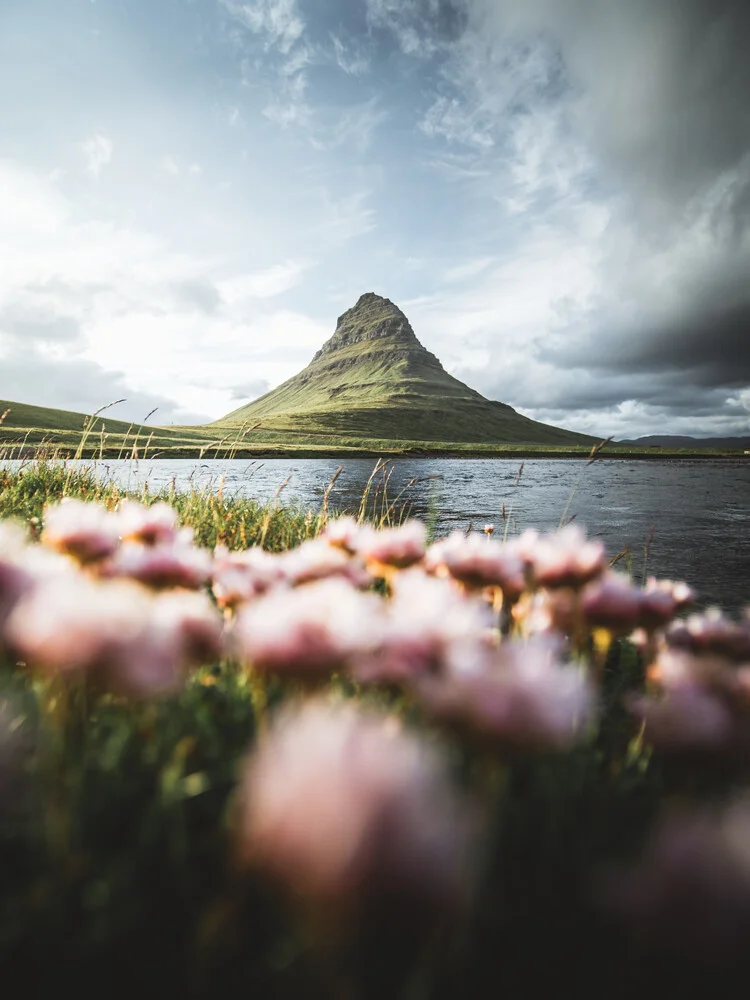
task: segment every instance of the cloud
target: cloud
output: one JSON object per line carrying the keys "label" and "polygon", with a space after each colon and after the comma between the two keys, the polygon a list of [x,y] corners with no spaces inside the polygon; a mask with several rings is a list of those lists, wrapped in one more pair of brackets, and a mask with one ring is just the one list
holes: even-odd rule
{"label": "cloud", "polygon": [[403,53],[409,56],[422,59],[428,59],[460,36],[464,22],[462,6],[449,0],[366,0],[367,19],[371,27],[387,31],[394,37]]}
{"label": "cloud", "polygon": [[86,162],[86,169],[93,177],[98,178],[102,170],[112,161],[113,151],[113,145],[112,140],[102,134],[97,134],[80,143],[80,148],[84,155]]}
{"label": "cloud", "polygon": [[232,400],[243,402],[246,401],[251,401],[263,395],[269,391],[270,387],[269,382],[264,379],[255,379],[228,387]]}
{"label": "cloud", "polygon": [[[478,271],[466,296],[444,290],[442,319],[431,314],[432,328],[454,367],[463,363],[469,381],[535,414],[568,412],[580,425],[598,412],[604,426],[617,427],[629,415],[635,420],[686,421],[685,409],[692,397],[694,430],[710,411],[719,423],[734,420],[737,433],[748,427],[745,408],[731,403],[750,383],[750,104],[750,72],[743,40],[750,36],[750,7],[738,2],[666,4],[537,0],[468,0],[466,29],[448,52],[420,125],[423,134],[448,146],[427,163],[483,205],[489,197],[497,204],[496,224],[511,252],[507,261],[485,237],[498,266]],[[442,271],[445,281],[462,270],[456,263]]]}
{"label": "cloud", "polygon": [[284,263],[256,272],[247,273],[219,282],[218,289],[221,298],[230,305],[249,299],[264,299],[277,296],[293,288],[300,280],[303,274],[313,265],[310,260],[289,260]]}
{"label": "cloud", "polygon": [[297,284],[313,263],[307,258],[289,259],[277,265],[241,272],[199,256],[181,253],[150,232],[75,217],[66,198],[47,180],[12,163],[0,162],[0,214],[10,222],[0,232],[0,256],[9,263],[0,273],[0,398],[88,411],[122,396],[128,401],[117,409],[121,418],[139,420],[156,405],[161,421],[196,422],[228,412],[235,400],[231,390],[242,368],[259,373],[252,378],[268,384],[282,380],[307,361],[327,335],[329,329],[288,308],[274,310],[268,303]]}
{"label": "cloud", "polygon": [[256,0],[252,3],[240,3],[233,0],[221,0],[222,4],[231,15],[252,32],[264,36],[264,43],[267,48],[275,48],[284,55],[288,55],[303,35],[305,24],[298,7],[297,0]]}
{"label": "cloud", "polygon": [[441,136],[449,141],[482,148],[489,148],[494,145],[494,141],[487,127],[480,122],[474,114],[467,114],[466,109],[457,98],[439,97],[431,107],[419,125],[420,129],[429,136]]}
{"label": "cloud", "polygon": [[331,33],[330,37],[333,47],[333,53],[336,64],[345,74],[353,76],[361,76],[367,73],[371,67],[371,59],[362,46],[355,38],[349,38],[343,39],[339,34]]}

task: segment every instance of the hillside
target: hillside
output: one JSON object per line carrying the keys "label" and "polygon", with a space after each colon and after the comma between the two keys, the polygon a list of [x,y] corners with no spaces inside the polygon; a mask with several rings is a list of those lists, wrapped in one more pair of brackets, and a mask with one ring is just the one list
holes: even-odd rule
{"label": "hillside", "polygon": [[360,440],[436,442],[462,444],[520,444],[586,446],[597,439],[527,419],[505,403],[489,400],[445,371],[438,358],[422,346],[403,312],[390,300],[368,292],[339,319],[334,334],[315,355],[307,367],[275,389],[216,422],[219,427],[243,424],[250,425],[252,435],[293,440],[301,435],[325,441],[353,437]]}
{"label": "hillside", "polygon": [[687,448],[692,450],[713,449],[728,449],[733,450],[750,449],[750,436],[742,437],[730,437],[698,438],[689,436],[669,435],[651,435],[617,443],[624,445],[632,444],[638,447]]}
{"label": "hillside", "polygon": [[147,441],[151,448],[198,447],[204,442],[210,440],[207,435],[212,432],[199,428],[165,428],[142,425],[110,418],[105,410],[101,416],[94,417],[78,412],[21,403],[16,401],[0,400],[0,451],[19,446],[48,447],[76,450],[85,430],[91,449],[117,455],[123,448],[127,451],[140,442],[141,449]]}

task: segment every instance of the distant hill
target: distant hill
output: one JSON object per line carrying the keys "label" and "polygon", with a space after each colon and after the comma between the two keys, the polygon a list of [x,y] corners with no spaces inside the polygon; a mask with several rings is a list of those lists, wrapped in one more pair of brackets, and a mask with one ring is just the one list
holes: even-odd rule
{"label": "distant hill", "polygon": [[[90,416],[78,412],[20,403],[12,401],[0,400],[0,415],[7,414],[1,425],[6,429],[14,428],[43,428],[48,430],[81,431],[85,423],[90,420]],[[106,425],[107,429],[116,432],[126,432],[130,428],[135,429],[141,425],[133,425],[129,422],[109,418],[105,410],[105,415],[95,418],[94,426]],[[150,429],[142,426],[142,430],[148,431]]]}
{"label": "distant hill", "polygon": [[333,336],[324,344],[307,367],[275,389],[218,420],[219,427],[248,423],[256,435],[271,431],[277,439],[303,435],[333,440],[352,435],[360,439],[488,444],[591,445],[598,439],[534,421],[521,415],[506,403],[489,400],[445,371],[437,357],[423,348],[404,313],[389,300],[368,292],[339,319]]}
{"label": "distant hill", "polygon": [[701,449],[712,449],[743,450],[750,449],[750,436],[740,437],[697,438],[688,436],[670,435],[651,435],[616,443],[624,445],[632,445],[643,447],[688,448],[692,450]]}
{"label": "distant hill", "polygon": [[142,451],[147,447],[152,453],[157,449],[165,453],[176,448],[198,450],[214,438],[215,433],[199,428],[161,427],[137,424],[110,418],[106,408],[96,417],[77,412],[4,400],[0,401],[0,457],[7,457],[9,450],[19,449],[26,453],[28,449],[60,449],[62,454],[73,454],[83,439],[87,441],[87,453],[97,452],[111,456],[131,454],[136,446]]}

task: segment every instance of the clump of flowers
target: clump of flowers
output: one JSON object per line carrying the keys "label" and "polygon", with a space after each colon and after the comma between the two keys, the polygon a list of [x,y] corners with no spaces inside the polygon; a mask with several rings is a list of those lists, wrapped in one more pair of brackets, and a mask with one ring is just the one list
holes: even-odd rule
{"label": "clump of flowers", "polygon": [[416,909],[428,916],[464,905],[468,894],[473,841],[469,812],[449,783],[443,762],[437,752],[415,735],[405,731],[395,717],[347,704],[332,704],[314,699],[301,706],[290,706],[280,715],[248,761],[240,783],[236,836],[239,857],[281,885],[291,898],[316,911],[325,911],[339,920],[355,918],[378,901],[389,901],[389,916],[400,921]]}
{"label": "clump of flowers", "polygon": [[560,659],[560,642],[538,637],[524,642],[514,641],[504,643],[490,655],[485,656],[478,669],[453,671],[441,678],[424,680],[418,690],[422,701],[433,716],[502,751],[566,750],[580,740],[597,717],[597,699],[593,683],[583,670],[573,665],[564,665]]}
{"label": "clump of flowers", "polygon": [[43,543],[56,551],[72,556],[82,564],[94,563],[112,555],[118,547],[120,534],[118,517],[101,505],[67,498],[56,505],[48,506],[44,513],[44,525],[41,537]]}
{"label": "clump of flowers", "polygon": [[372,650],[378,642],[381,628],[381,605],[377,595],[360,593],[343,579],[330,579],[311,583],[303,587],[276,589],[240,609],[232,626],[231,639],[236,656],[244,663],[259,673],[271,673],[308,682],[317,682],[348,666],[354,658]]}

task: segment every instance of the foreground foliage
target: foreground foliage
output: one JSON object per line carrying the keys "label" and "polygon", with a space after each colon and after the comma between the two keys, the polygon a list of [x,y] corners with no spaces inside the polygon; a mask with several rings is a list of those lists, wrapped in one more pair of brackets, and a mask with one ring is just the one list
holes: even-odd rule
{"label": "foreground foliage", "polygon": [[115,487],[57,465],[0,473],[0,626],[0,947],[7,972],[22,974],[26,992],[64,987],[115,992],[152,987],[170,995],[294,997],[483,997],[520,981],[530,993],[556,976],[583,992],[629,993],[668,971],[674,988],[705,984],[728,991],[750,971],[745,942],[750,926],[750,814],[744,799],[750,731],[750,621],[733,622],[716,613],[684,618],[692,596],[686,585],[653,581],[640,590],[610,568],[602,547],[571,526],[550,537],[530,532],[502,544],[493,530],[431,541],[418,521],[377,530],[362,517],[334,519],[205,493],[124,497]]}

